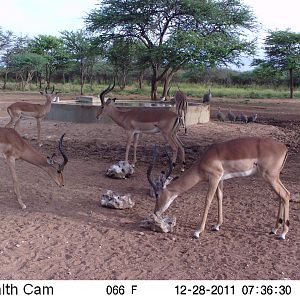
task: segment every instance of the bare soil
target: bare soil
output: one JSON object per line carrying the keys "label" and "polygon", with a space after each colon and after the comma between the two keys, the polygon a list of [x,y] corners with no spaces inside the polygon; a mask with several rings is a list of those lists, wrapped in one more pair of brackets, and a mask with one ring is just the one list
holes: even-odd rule
{"label": "bare soil", "polygon": [[[276,196],[260,177],[237,178],[226,181],[224,187],[224,224],[219,232],[210,231],[210,227],[217,221],[217,210],[216,201],[211,205],[205,233],[199,240],[192,240],[192,233],[199,224],[203,211],[207,185],[199,184],[176,199],[166,214],[177,217],[177,224],[172,233],[157,233],[143,229],[138,225],[153,212],[155,202],[149,195],[149,185],[145,174],[151,157],[152,144],[157,144],[161,154],[165,143],[160,135],[145,135],[140,138],[138,150],[138,162],[134,176],[125,180],[114,180],[105,176],[105,171],[111,164],[124,159],[126,136],[123,129],[114,124],[82,124],[48,121],[42,122],[42,140],[44,144],[40,149],[36,143],[36,120],[23,120],[19,133],[43,154],[50,155],[57,150],[57,142],[62,133],[66,132],[65,147],[70,160],[64,171],[66,186],[60,189],[41,169],[22,161],[17,161],[17,172],[24,201],[27,206],[27,210],[21,210],[13,192],[11,176],[4,161],[0,160],[0,224],[1,228],[0,245],[0,279],[211,279],[300,279],[300,202],[299,185],[300,165],[299,148],[300,126],[300,100],[249,100],[213,99],[211,106],[211,123],[189,126],[187,136],[181,130],[180,137],[186,150],[188,168],[209,145],[215,142],[242,136],[269,136],[284,142],[289,148],[289,156],[282,174],[282,181],[292,194],[290,206],[290,230],[285,241],[280,241],[268,233],[275,224],[278,202]],[[108,188],[121,194],[130,193],[136,204],[133,208],[125,210],[114,210],[99,206],[101,196]],[[0,126],[4,126],[9,120],[6,108],[12,102],[19,101],[42,102],[43,98],[39,94],[21,93],[0,93]],[[258,122],[249,124],[218,122],[215,117],[218,105],[226,114],[229,107],[235,112],[258,113]],[[167,165],[161,156],[155,170],[156,174]]]}

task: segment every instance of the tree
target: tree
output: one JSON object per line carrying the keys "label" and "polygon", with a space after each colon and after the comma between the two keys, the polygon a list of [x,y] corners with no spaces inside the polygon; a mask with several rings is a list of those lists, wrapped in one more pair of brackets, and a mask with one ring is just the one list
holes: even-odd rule
{"label": "tree", "polygon": [[9,47],[12,43],[14,38],[11,31],[3,31],[1,27],[0,28],[0,52],[4,50]]}
{"label": "tree", "polygon": [[80,74],[81,96],[83,93],[83,88],[85,81],[87,75],[88,67],[91,66],[90,61],[94,59],[97,54],[98,56],[101,52],[101,49],[99,49],[92,38],[88,36],[84,30],[79,30],[75,32],[71,31],[64,31],[61,33],[65,46],[67,50],[70,54],[71,58],[79,62],[80,67]]}
{"label": "tree", "polygon": [[17,74],[17,75],[21,80],[22,90],[24,90],[31,81],[33,77],[34,73],[40,71],[47,63],[47,59],[41,55],[34,53],[26,52],[24,53],[20,53],[14,54],[11,56],[10,67],[14,69]]}
{"label": "tree", "polygon": [[130,40],[122,38],[118,39],[116,39],[112,44],[112,46],[108,49],[107,54],[110,63],[114,66],[115,72],[118,76],[120,79],[120,88],[123,89],[126,87],[126,80],[129,70],[132,68],[135,57],[136,45]]}
{"label": "tree", "polygon": [[237,55],[243,52],[252,54],[253,48],[253,42],[247,42],[242,30],[252,30],[255,26],[255,19],[250,9],[239,0],[166,0],[103,0],[99,8],[92,10],[85,19],[87,30],[99,34],[100,40],[104,43],[110,43],[114,40],[122,37],[140,41],[144,45],[143,54],[148,60],[152,68],[151,99],[157,99],[157,87],[159,81],[165,80],[165,86],[179,69],[190,63],[199,63],[209,65],[215,65],[222,62],[236,62]]}
{"label": "tree", "polygon": [[1,27],[0,28],[0,56],[1,54],[0,61],[0,66],[1,70],[0,74],[4,76],[4,82],[3,89],[7,88],[6,87],[7,77],[8,72],[6,67],[5,64],[5,60],[4,55],[8,50],[11,46],[13,42],[14,38],[14,37],[10,31],[3,31]]}
{"label": "tree", "polygon": [[[8,45],[6,42],[6,46],[5,49],[1,49],[3,50],[2,52],[1,63],[3,66],[4,80],[3,89],[6,89],[6,85],[8,77],[9,72],[11,72],[15,70],[12,62],[13,55],[23,53],[27,51],[27,50],[29,39],[27,36],[16,36],[10,35],[11,36],[12,36],[12,39]],[[9,38],[8,35],[7,38]]]}
{"label": "tree", "polygon": [[[45,65],[45,80],[49,89],[51,84],[51,79],[53,71],[57,69],[61,65],[61,61],[64,60],[67,55],[64,51],[62,39],[56,37],[51,35],[40,35],[35,38],[29,43],[29,51],[43,56],[47,61]],[[39,74],[40,89],[41,87],[41,74]]]}
{"label": "tree", "polygon": [[253,65],[262,67],[265,70],[276,72],[283,72],[288,71],[289,75],[290,98],[293,98],[294,82],[294,78],[293,74],[295,70],[300,70],[300,33],[296,33],[286,30],[284,31],[270,31],[268,36],[266,37],[264,51],[265,49],[266,59],[258,59],[254,60]]}

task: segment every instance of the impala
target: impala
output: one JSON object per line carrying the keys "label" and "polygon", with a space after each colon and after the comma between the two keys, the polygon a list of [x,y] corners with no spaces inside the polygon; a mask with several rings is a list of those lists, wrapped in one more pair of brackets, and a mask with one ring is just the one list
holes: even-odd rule
{"label": "impala", "polygon": [[63,172],[64,168],[68,161],[68,159],[63,149],[63,140],[64,134],[61,136],[58,147],[61,154],[63,158],[63,162],[61,163],[56,162],[54,158],[55,154],[50,157],[46,157],[41,154],[36,150],[26,141],[12,128],[0,128],[0,158],[4,158],[9,167],[12,177],[14,189],[17,199],[22,208],[25,209],[26,207],[22,200],[15,168],[15,160],[20,159],[39,167],[45,171],[55,181],[57,185],[62,186],[64,185],[64,181]]}
{"label": "impala", "polygon": [[176,107],[176,109],[178,116],[180,116],[182,124],[183,128],[184,126],[185,133],[187,133],[186,122],[186,117],[188,105],[187,99],[186,95],[182,92],[181,91],[177,91],[174,98]]}
{"label": "impala", "polygon": [[284,240],[289,228],[289,206],[290,192],[285,188],[280,179],[280,173],[283,168],[287,155],[287,149],[285,145],[275,140],[268,138],[245,137],[232,140],[225,142],[213,144],[197,161],[176,180],[165,186],[162,190],[158,190],[151,178],[151,171],[153,167],[153,161],[148,170],[148,179],[155,191],[156,197],[156,204],[154,213],[158,216],[165,212],[174,200],[174,199],[200,182],[208,182],[208,189],[203,217],[200,227],[194,233],[194,238],[199,238],[199,235],[204,231],[207,217],[210,206],[215,193],[218,201],[218,223],[212,228],[218,232],[223,222],[222,202],[223,198],[223,181],[230,178],[248,176],[258,172],[262,175],[263,179],[268,183],[279,197],[279,206],[276,223],[271,233],[276,234],[278,230],[283,225],[283,230],[278,239]]}
{"label": "impala", "polygon": [[107,99],[105,102],[104,96],[112,90],[115,84],[113,86],[106,89],[100,93],[101,106],[96,115],[98,120],[102,114],[108,115],[113,121],[123,128],[124,128],[127,133],[127,140],[125,157],[125,161],[128,161],[129,151],[133,141],[134,153],[134,165],[137,161],[136,152],[139,135],[142,133],[158,133],[160,132],[171,147],[173,151],[172,161],[174,166],[176,161],[178,150],[180,150],[182,162],[182,171],[184,170],[185,162],[185,154],[183,146],[177,135],[178,128],[180,123],[180,119],[176,113],[167,109],[159,108],[134,108],[126,111],[122,111],[115,107],[115,99]]}
{"label": "impala", "polygon": [[5,127],[8,128],[16,128],[16,127],[22,118],[27,117],[35,118],[37,122],[37,139],[39,146],[43,146],[40,140],[41,120],[49,113],[51,109],[51,105],[52,101],[57,103],[58,99],[57,93],[53,93],[54,91],[54,86],[50,95],[47,92],[47,87],[44,92],[39,92],[46,97],[46,102],[43,104],[37,104],[20,102],[16,102],[7,107],[7,111],[10,116],[11,120],[9,122]]}

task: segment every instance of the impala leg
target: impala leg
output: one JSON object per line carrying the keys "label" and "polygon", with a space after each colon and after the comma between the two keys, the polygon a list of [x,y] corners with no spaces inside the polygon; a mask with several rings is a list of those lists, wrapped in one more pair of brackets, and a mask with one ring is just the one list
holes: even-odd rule
{"label": "impala leg", "polygon": [[208,191],[207,193],[205,207],[203,216],[201,224],[199,229],[197,229],[194,233],[193,238],[198,239],[201,233],[204,231],[207,218],[209,209],[213,198],[215,194],[219,184],[220,179],[212,178],[214,179],[210,179],[210,181]]}
{"label": "impala leg", "polygon": [[270,234],[276,234],[278,230],[282,226],[284,215],[284,208],[283,204],[281,200],[281,198],[279,198],[279,205],[277,217],[275,227],[271,230]]}
{"label": "impala leg", "polygon": [[185,151],[183,145],[183,144],[179,138],[176,132],[173,136],[179,149],[181,154],[182,166],[181,171],[183,172],[185,169],[185,163],[186,165],[185,158]]}
{"label": "impala leg", "polygon": [[223,195],[223,180],[221,180],[218,185],[216,193],[218,202],[218,222],[217,224],[213,226],[212,230],[217,231],[219,231],[221,224],[222,226],[223,220],[223,211],[222,207]]}
{"label": "impala leg", "polygon": [[128,132],[127,135],[128,135],[126,147],[125,160],[126,161],[128,162],[129,160],[128,161],[129,153],[130,149],[134,135],[134,133],[132,132]]}
{"label": "impala leg", "polygon": [[134,136],[134,145],[133,143],[134,149],[134,165],[136,164],[137,160],[136,154],[138,141],[139,137],[139,133],[135,133]]}
{"label": "impala leg", "polygon": [[42,145],[40,138],[41,128],[41,121],[38,117],[36,120],[37,120],[37,141],[39,146],[41,147]]}
{"label": "impala leg", "polygon": [[172,161],[173,167],[176,165],[176,161],[178,152],[178,145],[174,140],[172,136],[167,134],[163,134],[166,140],[169,144],[172,149]]}
{"label": "impala leg", "polygon": [[[277,219],[275,227],[272,231],[272,232],[276,233],[277,231],[280,227],[283,221],[283,231],[279,237],[280,240],[284,240],[286,235],[289,230],[289,207],[290,193],[284,186],[280,180],[278,176],[276,176],[264,175],[265,180],[270,183],[271,186],[277,195],[279,196],[280,200],[279,211],[278,209]],[[283,220],[279,218],[283,216]]]}
{"label": "impala leg", "polygon": [[21,116],[15,116],[17,117],[11,116],[11,120],[5,125],[5,128],[15,128],[17,124],[20,120]]}
{"label": "impala leg", "polygon": [[18,201],[22,208],[23,209],[27,208],[26,207],[26,205],[22,202],[21,195],[19,188],[18,178],[17,177],[15,169],[15,159],[13,158],[7,158],[7,160],[6,160],[10,170],[12,176],[13,182],[14,191],[16,195]]}
{"label": "impala leg", "polygon": [[184,111],[184,115],[183,113],[184,117],[184,129],[186,135],[187,133],[186,120],[186,115],[187,111],[185,109]]}
{"label": "impala leg", "polygon": [[21,129],[20,128],[21,115],[19,118],[15,120],[15,123],[14,128],[17,130]]}

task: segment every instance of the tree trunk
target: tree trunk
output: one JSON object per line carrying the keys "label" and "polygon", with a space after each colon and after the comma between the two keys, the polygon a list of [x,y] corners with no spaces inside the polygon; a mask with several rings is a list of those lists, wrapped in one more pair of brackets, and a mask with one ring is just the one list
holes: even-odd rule
{"label": "tree trunk", "polygon": [[144,74],[144,70],[142,70],[141,72],[140,70],[139,77],[138,81],[139,79],[139,89],[141,90],[143,87],[143,82]]}
{"label": "tree trunk", "polygon": [[157,88],[158,84],[157,77],[157,68],[156,66],[152,66],[153,74],[152,73],[151,88],[151,100],[157,100]]}
{"label": "tree trunk", "polygon": [[80,90],[80,94],[83,95],[83,90],[84,80],[84,76],[83,72],[84,74],[83,67],[83,62],[81,59],[80,64],[80,87],[81,85]]}
{"label": "tree trunk", "polygon": [[290,93],[290,97],[292,100],[293,96],[294,85],[293,78],[293,70],[291,67],[289,70],[289,79]]}
{"label": "tree trunk", "polygon": [[46,72],[45,76],[46,78],[47,88],[50,89],[50,68],[48,62],[46,65]]}
{"label": "tree trunk", "polygon": [[151,84],[151,100],[157,100],[157,85],[158,87],[157,81],[155,76],[153,74]]}
{"label": "tree trunk", "polygon": [[168,74],[167,74],[164,80],[163,92],[162,97],[163,97],[167,98],[169,95],[169,91],[170,83],[175,73],[175,71],[173,70]]}
{"label": "tree trunk", "polygon": [[5,90],[6,88],[7,81],[8,77],[8,72],[6,69],[4,77],[4,83],[2,89]]}
{"label": "tree trunk", "polygon": [[121,91],[122,90],[124,90],[126,86],[126,71],[124,70],[122,70],[121,75],[122,73],[122,78],[120,86]]}

